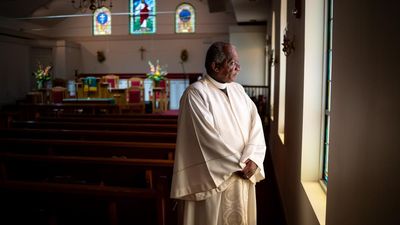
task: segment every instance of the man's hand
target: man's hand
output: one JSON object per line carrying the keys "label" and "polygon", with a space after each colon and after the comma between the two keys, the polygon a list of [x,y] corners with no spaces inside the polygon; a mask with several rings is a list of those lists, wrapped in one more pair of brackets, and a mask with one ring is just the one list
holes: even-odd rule
{"label": "man's hand", "polygon": [[245,161],[246,165],[243,169],[242,171],[238,171],[237,174],[243,178],[246,179],[248,179],[253,176],[256,171],[258,167],[252,160],[249,159]]}

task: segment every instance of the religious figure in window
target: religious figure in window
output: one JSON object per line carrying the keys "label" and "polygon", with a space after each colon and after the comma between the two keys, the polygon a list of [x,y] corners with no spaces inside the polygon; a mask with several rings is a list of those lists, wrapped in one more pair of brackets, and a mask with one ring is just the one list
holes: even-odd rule
{"label": "religious figure in window", "polygon": [[149,16],[149,7],[145,1],[146,0],[141,0],[141,3],[137,6],[135,11],[135,15],[139,15],[140,17],[140,24],[141,30],[146,31],[147,29],[147,20]]}
{"label": "religious figure in window", "polygon": [[130,30],[131,34],[154,33],[155,31],[155,0],[131,0],[131,5],[130,7],[131,15],[134,15],[130,17],[131,26]]}

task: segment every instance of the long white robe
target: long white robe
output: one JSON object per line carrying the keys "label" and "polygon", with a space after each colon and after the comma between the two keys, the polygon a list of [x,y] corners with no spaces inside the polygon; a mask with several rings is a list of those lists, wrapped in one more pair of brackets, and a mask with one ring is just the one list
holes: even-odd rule
{"label": "long white robe", "polygon": [[[178,134],[175,155],[175,162],[171,190],[171,198],[186,200],[185,206],[184,219],[185,224],[197,224],[218,225],[223,224],[223,215],[227,215],[230,208],[237,206],[241,209],[241,220],[246,220],[243,224],[255,224],[255,198],[254,184],[265,178],[263,163],[266,149],[262,125],[255,105],[245,92],[241,85],[233,82],[222,84],[215,81],[208,74],[204,78],[188,87],[181,98],[178,125]],[[248,181],[238,177],[234,173],[243,169],[248,158],[257,164],[258,170]],[[238,206],[238,201],[233,201],[233,205],[228,206],[224,203],[231,195],[231,190],[240,190],[237,197],[246,199],[243,208]],[[219,89],[227,88],[227,95]],[[246,194],[242,194],[243,190],[247,190]],[[249,208],[251,212],[246,212]]]}

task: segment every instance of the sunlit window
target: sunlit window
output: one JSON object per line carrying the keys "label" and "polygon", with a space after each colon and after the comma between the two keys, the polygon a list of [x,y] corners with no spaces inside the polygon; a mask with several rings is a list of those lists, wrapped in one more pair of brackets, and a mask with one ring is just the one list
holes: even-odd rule
{"label": "sunlit window", "polygon": [[129,8],[130,14],[130,34],[148,34],[156,32],[156,0],[130,0]]}
{"label": "sunlit window", "polygon": [[328,182],[328,166],[329,148],[330,126],[331,99],[331,87],[332,81],[331,83],[332,63],[332,40],[333,18],[333,0],[327,0],[327,8],[326,31],[326,72],[325,105],[324,128],[324,136],[323,159],[323,168],[322,175],[323,173],[322,179],[326,182]]}
{"label": "sunlit window", "polygon": [[272,14],[272,29],[271,44],[272,48],[271,50],[270,75],[271,79],[270,80],[270,118],[272,122],[274,119],[274,109],[275,99],[274,101],[275,95],[275,62],[276,58],[275,45],[275,37],[276,33],[275,24],[275,11],[273,11]]}
{"label": "sunlit window", "polygon": [[327,12],[327,4],[330,0],[305,0],[304,25],[304,52],[303,103],[302,121],[301,180],[302,185],[309,201],[318,220],[319,224],[325,224],[326,219],[327,187],[326,183],[323,178],[324,174],[323,170],[325,157],[324,153],[326,140],[323,140],[329,136],[329,120],[325,120],[330,113],[326,110],[326,104],[330,105],[330,85],[327,85],[327,73],[330,66],[327,52],[330,35],[327,26],[329,16]]}
{"label": "sunlit window", "polygon": [[111,33],[111,14],[110,10],[106,7],[103,7],[96,9],[94,13],[93,14],[93,35],[97,36],[98,35],[110,35]]}
{"label": "sunlit window", "polygon": [[175,32],[178,33],[194,33],[195,31],[195,11],[193,6],[187,3],[182,3],[177,7],[175,15]]}

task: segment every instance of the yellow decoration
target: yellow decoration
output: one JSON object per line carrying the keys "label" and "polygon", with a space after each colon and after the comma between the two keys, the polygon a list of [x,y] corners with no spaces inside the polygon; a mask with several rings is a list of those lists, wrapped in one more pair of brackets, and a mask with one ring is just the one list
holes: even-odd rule
{"label": "yellow decoration", "polygon": [[159,61],[158,59],[155,67],[150,60],[148,63],[150,67],[150,71],[151,72],[147,73],[147,78],[148,78],[155,81],[154,82],[158,83],[160,80],[164,80],[166,75],[168,74],[165,68],[168,66],[163,66],[163,67],[159,65]]}

